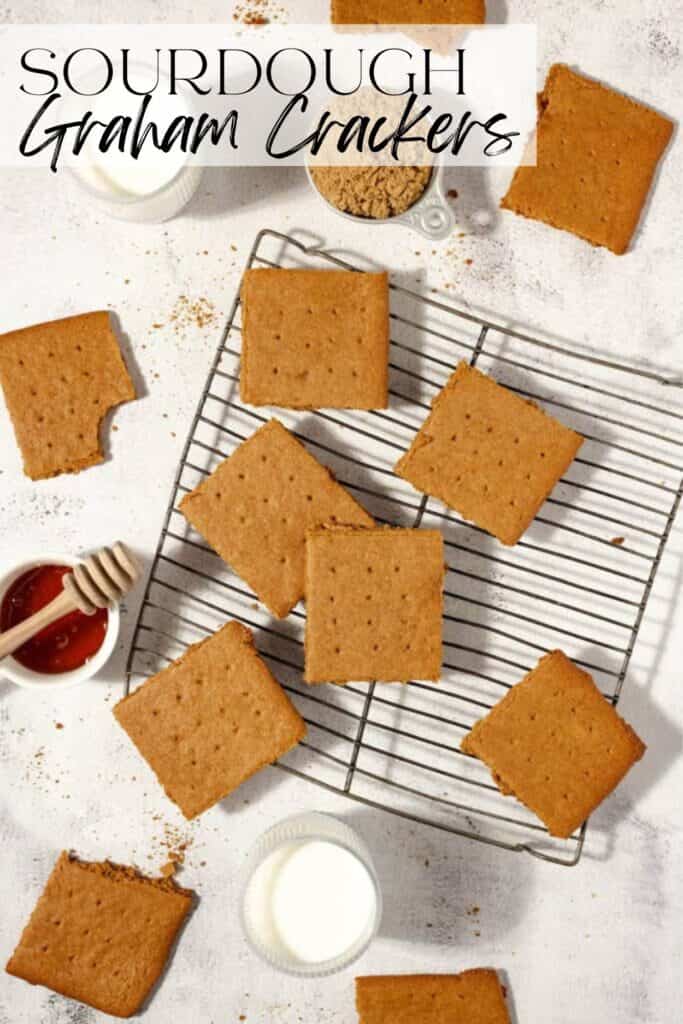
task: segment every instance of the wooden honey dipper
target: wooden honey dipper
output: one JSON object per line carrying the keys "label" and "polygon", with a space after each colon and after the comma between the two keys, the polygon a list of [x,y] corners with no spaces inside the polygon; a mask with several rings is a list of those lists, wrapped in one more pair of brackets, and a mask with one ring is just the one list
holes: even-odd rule
{"label": "wooden honey dipper", "polygon": [[0,660],[11,654],[43,629],[62,617],[76,610],[92,616],[97,609],[114,606],[130,591],[140,575],[140,569],[135,559],[121,542],[117,542],[110,548],[104,547],[74,567],[73,571],[64,575],[62,592],[45,606],[29,617],[7,631],[0,633]]}

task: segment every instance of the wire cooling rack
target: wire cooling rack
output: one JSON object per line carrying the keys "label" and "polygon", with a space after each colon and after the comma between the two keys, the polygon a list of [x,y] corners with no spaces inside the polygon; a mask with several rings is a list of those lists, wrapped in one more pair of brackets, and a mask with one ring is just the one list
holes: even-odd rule
{"label": "wire cooling rack", "polygon": [[[253,628],[258,647],[308,723],[308,738],[279,764],[284,770],[369,805],[455,833],[563,864],[577,863],[584,844],[585,826],[568,840],[554,840],[534,816],[514,800],[501,795],[484,765],[458,751],[461,736],[548,650],[559,647],[591,673],[608,699],[618,701],[658,566],[683,491],[683,423],[676,380],[579,353],[467,313],[393,282],[391,288],[390,407],[379,412],[275,410],[280,418],[382,524],[440,527],[444,535],[448,566],[445,587],[443,675],[440,684],[307,686],[302,681],[305,608],[299,604],[285,621],[273,620],[249,589],[195,533],[177,509],[179,501],[270,416],[270,411],[244,406],[239,399],[240,301],[236,298],[185,446],[137,623],[128,664],[128,687],[137,685],[231,617]],[[431,400],[463,357],[521,396],[534,400],[586,438],[581,451],[519,544],[510,549],[392,474],[392,468],[427,415]],[[247,266],[360,268],[270,229],[257,235]]]}

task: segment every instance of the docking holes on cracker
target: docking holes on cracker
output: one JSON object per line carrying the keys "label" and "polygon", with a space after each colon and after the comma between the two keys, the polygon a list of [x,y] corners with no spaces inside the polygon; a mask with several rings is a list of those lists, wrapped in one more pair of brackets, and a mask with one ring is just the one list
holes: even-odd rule
{"label": "docking holes on cracker", "polygon": [[34,480],[52,477],[62,473],[75,473],[103,461],[104,457],[99,435],[102,419],[114,406],[136,398],[134,386],[126,367],[107,312],[94,312],[22,329],[0,336],[0,381],[23,459],[24,472]]}

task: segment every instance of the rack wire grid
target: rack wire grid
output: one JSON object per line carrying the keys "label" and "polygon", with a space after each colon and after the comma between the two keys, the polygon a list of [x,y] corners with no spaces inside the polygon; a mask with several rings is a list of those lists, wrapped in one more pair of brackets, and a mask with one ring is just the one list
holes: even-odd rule
{"label": "rack wire grid", "polygon": [[[246,407],[239,399],[240,299],[235,300],[185,446],[132,641],[126,686],[136,686],[231,617],[253,628],[259,650],[306,720],[308,738],[278,764],[281,768],[362,803],[455,833],[567,865],[578,863],[584,843],[585,825],[568,840],[554,840],[531,812],[496,788],[485,765],[459,752],[459,740],[546,651],[559,647],[591,673],[607,699],[618,701],[656,573],[683,492],[683,426],[677,380],[587,355],[481,318],[391,282],[390,408],[371,412],[328,410],[297,412],[278,408],[277,415],[382,524],[442,529],[447,553],[444,618],[444,662],[441,683],[306,686],[302,680],[305,607],[300,603],[284,621],[273,620],[246,586],[191,528],[177,508],[177,503],[270,416],[270,410]],[[583,448],[521,541],[511,549],[395,476],[392,469],[427,415],[431,401],[463,357],[518,394],[537,402],[585,437]],[[343,259],[267,228],[257,235],[247,266],[360,269]]]}

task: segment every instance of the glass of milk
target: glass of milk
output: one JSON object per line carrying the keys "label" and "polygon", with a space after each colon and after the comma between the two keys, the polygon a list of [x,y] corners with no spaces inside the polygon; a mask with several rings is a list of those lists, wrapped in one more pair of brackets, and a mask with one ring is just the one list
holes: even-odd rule
{"label": "glass of milk", "polygon": [[[138,158],[134,159],[127,150],[121,153],[115,144],[105,152],[99,151],[94,136],[85,145],[81,156],[77,159],[72,157],[70,169],[76,181],[97,203],[104,212],[117,219],[139,222],[160,223],[177,215],[193,196],[201,180],[203,168],[190,162],[190,157],[177,148],[163,154],[150,145],[144,145]],[[92,106],[98,119],[105,121],[120,116],[137,117],[142,97],[126,92],[120,84],[114,83],[102,94],[93,99],[92,94],[98,83],[96,75],[85,75],[79,84],[85,96],[72,96],[64,105],[65,119],[74,119]],[[161,125],[168,124],[175,117],[193,114],[193,106],[187,96],[168,96],[168,79],[160,72],[158,89],[152,94],[146,120],[154,120]],[[143,66],[132,65],[140,81],[150,80],[151,71]]]}
{"label": "glass of milk", "polygon": [[130,157],[117,158],[105,153],[101,159],[72,168],[73,174],[77,181],[107,214],[117,219],[135,222],[162,223],[179,214],[196,192],[202,176],[202,168],[185,162],[184,155],[180,166],[174,166],[180,161],[168,159],[154,161],[140,159],[136,162]]}
{"label": "glass of milk", "polygon": [[241,914],[245,934],[253,950],[272,966],[287,973],[306,976],[324,976],[343,969],[359,957],[367,948],[379,929],[382,909],[381,890],[369,851],[356,833],[341,821],[322,813],[304,813],[287,818],[266,832],[248,854],[242,885]]}

